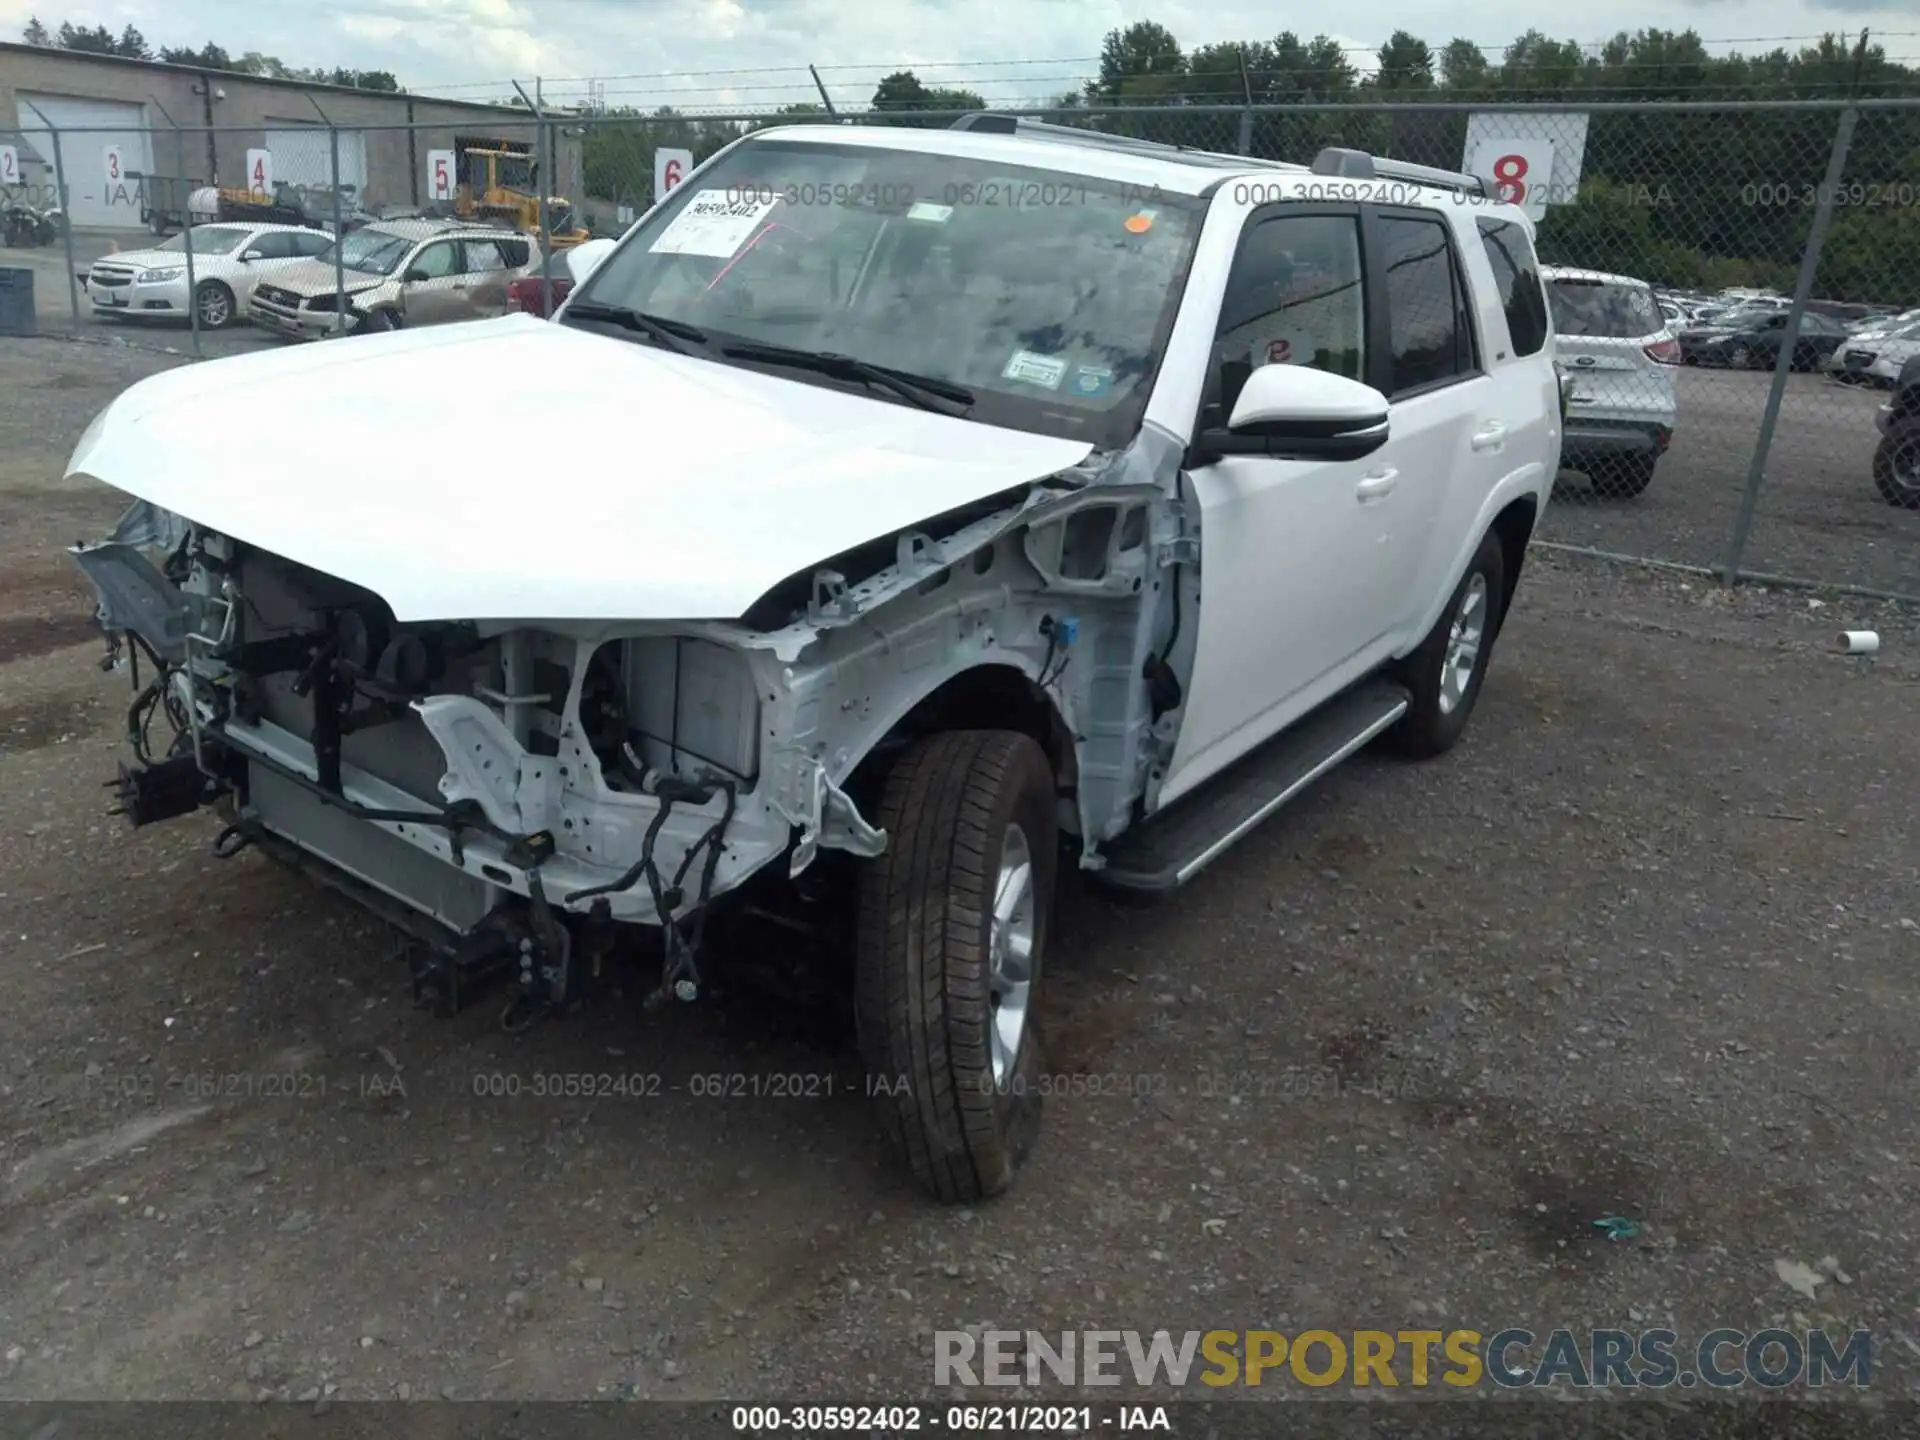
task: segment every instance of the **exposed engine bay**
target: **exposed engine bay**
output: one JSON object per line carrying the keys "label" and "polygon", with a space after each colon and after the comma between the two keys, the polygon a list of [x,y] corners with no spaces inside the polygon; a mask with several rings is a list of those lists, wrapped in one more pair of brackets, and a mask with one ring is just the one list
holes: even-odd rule
{"label": "exposed engine bay", "polygon": [[127,721],[136,763],[120,767],[119,808],[138,826],[212,807],[225,819],[216,854],[255,846],[334,885],[409,932],[417,990],[449,1011],[495,975],[518,979],[512,1024],[568,1004],[618,936],[638,926],[658,934],[663,957],[655,998],[699,995],[703,931],[716,901],[762,871],[790,882],[825,850],[876,856],[887,842],[850,797],[855,770],[915,710],[989,671],[1008,677],[1005,689],[966,691],[981,723],[1002,723],[998,707],[1030,706],[1027,728],[1050,727],[1063,784],[1062,823],[1097,868],[1099,840],[1123,831],[1170,749],[1190,646],[1162,571],[1179,584],[1178,508],[1157,484],[1127,484],[1109,456],[1108,485],[1033,487],[881,541],[774,590],[740,622],[397,622],[380,595],[137,501],[109,539],[73,551],[99,592],[111,663],[130,667],[136,692]]}

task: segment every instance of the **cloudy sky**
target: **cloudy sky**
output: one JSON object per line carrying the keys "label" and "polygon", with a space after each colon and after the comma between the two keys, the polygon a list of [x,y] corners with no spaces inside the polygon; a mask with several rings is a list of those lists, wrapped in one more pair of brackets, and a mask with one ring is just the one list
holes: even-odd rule
{"label": "cloudy sky", "polygon": [[[1363,7],[1277,6],[1252,0],[300,0],[0,0],[0,33],[15,39],[30,14],[48,23],[136,25],[154,45],[217,42],[235,54],[259,50],[293,64],[390,69],[410,88],[482,100],[508,90],[507,77],[547,77],[549,92],[564,99],[584,95],[586,77],[602,79],[608,104],[763,107],[812,97],[804,65],[815,63],[838,100],[864,102],[880,74],[911,66],[929,83],[965,84],[999,100],[1053,96],[1089,73],[1105,32],[1144,17],[1166,24],[1185,45],[1328,29],[1358,52],[1403,27],[1437,45],[1457,35],[1496,48],[1541,19],[1536,0],[1484,0],[1471,8],[1435,0],[1379,0]],[[1549,30],[1559,38],[1594,42],[1619,29],[1693,27],[1707,40],[1747,42],[1734,48],[1757,49],[1834,30],[1874,29],[1890,55],[1920,64],[1920,9],[1915,0],[1613,0]]]}

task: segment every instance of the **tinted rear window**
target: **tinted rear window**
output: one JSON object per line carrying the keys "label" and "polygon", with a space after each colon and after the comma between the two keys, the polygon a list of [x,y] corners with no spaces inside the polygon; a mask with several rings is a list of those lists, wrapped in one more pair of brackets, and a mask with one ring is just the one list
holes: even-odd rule
{"label": "tinted rear window", "polygon": [[1573,337],[1639,338],[1662,329],[1662,320],[1649,287],[1559,278],[1547,281],[1556,334]]}

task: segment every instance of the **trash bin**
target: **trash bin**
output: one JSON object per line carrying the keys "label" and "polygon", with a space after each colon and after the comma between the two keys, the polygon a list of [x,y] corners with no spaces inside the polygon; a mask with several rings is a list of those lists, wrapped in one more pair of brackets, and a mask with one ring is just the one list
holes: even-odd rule
{"label": "trash bin", "polygon": [[0,268],[0,336],[32,336],[37,334],[34,292],[34,271],[24,268]]}

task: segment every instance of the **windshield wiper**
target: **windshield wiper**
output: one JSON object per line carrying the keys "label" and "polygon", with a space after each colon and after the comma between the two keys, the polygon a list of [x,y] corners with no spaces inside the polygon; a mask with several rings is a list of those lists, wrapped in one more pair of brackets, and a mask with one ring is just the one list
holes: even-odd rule
{"label": "windshield wiper", "polygon": [[590,302],[570,306],[566,313],[569,318],[612,323],[647,336],[656,342],[681,353],[705,358],[711,354],[706,333],[691,325],[675,320],[664,320],[629,307]]}
{"label": "windshield wiper", "polygon": [[849,355],[793,348],[760,342],[742,342],[720,346],[722,356],[793,366],[891,391],[921,408],[955,417],[963,415],[977,402],[972,391],[948,381],[866,362]]}

